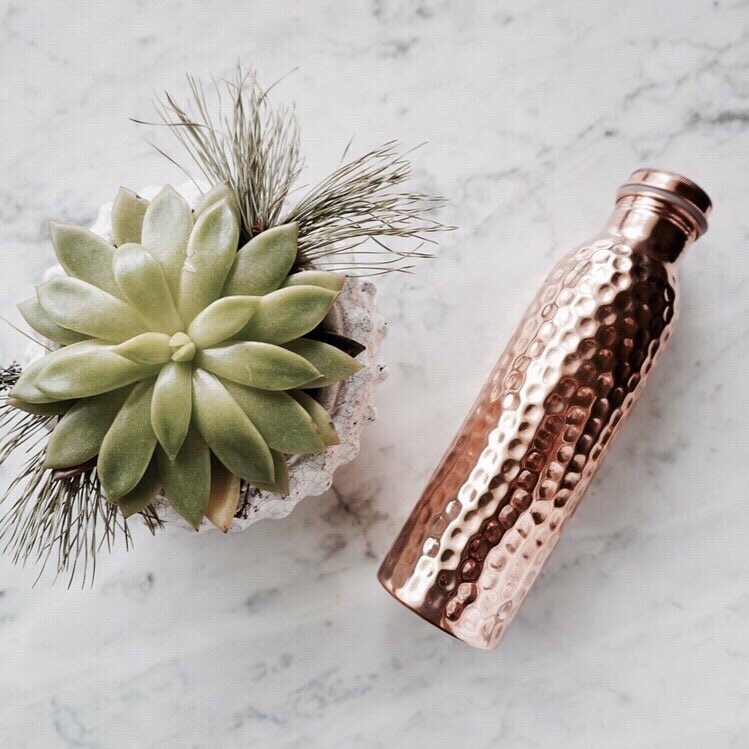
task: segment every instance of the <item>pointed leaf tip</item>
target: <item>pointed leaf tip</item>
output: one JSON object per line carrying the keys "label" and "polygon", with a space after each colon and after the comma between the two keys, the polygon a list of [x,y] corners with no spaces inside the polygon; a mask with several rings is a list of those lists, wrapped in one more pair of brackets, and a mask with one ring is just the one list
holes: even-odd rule
{"label": "pointed leaf tip", "polygon": [[301,285],[318,286],[338,292],[342,289],[346,281],[346,276],[340,273],[318,270],[305,270],[289,275],[286,279],[283,284],[282,288]]}
{"label": "pointed leaf tip", "polygon": [[309,362],[321,373],[319,378],[304,385],[304,389],[327,387],[354,374],[364,367],[357,360],[330,344],[306,338],[301,338],[284,345],[285,348],[301,356]]}
{"label": "pointed leaf tip", "polygon": [[298,224],[290,223],[267,230],[256,236],[237,252],[223,291],[224,295],[239,295],[262,296],[278,289],[288,275],[296,260],[298,251]]}
{"label": "pointed leaf tip", "polygon": [[113,262],[114,273],[122,294],[129,303],[138,313],[151,330],[167,334],[171,334],[182,328],[182,322],[178,314],[162,265],[143,245],[128,243],[119,247],[115,254]]}
{"label": "pointed leaf tip", "polygon": [[84,463],[98,454],[106,434],[126,399],[129,389],[124,388],[93,397],[78,401],[57,424],[51,434],[47,444],[45,459],[45,468],[66,468]]}
{"label": "pointed leaf tip", "polygon": [[201,197],[196,206],[194,212],[196,217],[198,217],[214,204],[222,200],[226,200],[234,215],[239,225],[241,221],[241,214],[235,193],[228,183],[220,183],[213,187]]}
{"label": "pointed leaf tip", "polygon": [[85,334],[69,330],[58,325],[44,309],[36,296],[18,304],[17,306],[24,319],[33,330],[45,338],[61,345],[65,345],[81,341],[86,338]]}
{"label": "pointed leaf tip", "polygon": [[76,401],[71,400],[59,401],[54,401],[50,403],[30,403],[9,395],[6,401],[7,405],[30,414],[47,416],[56,415],[61,415],[67,412]]}
{"label": "pointed leaf tip", "polygon": [[171,362],[162,368],[157,379],[151,405],[151,420],[156,435],[162,447],[171,461],[174,461],[186,437],[189,428],[192,410],[192,401],[191,366],[186,363]]}
{"label": "pointed leaf tip", "polygon": [[167,362],[170,358],[171,352],[169,344],[169,336],[162,333],[147,332],[139,335],[125,341],[114,348],[113,352],[134,362],[147,365],[160,364]]}
{"label": "pointed leaf tip", "polygon": [[39,404],[49,403],[60,399],[49,395],[37,386],[37,382],[40,374],[45,368],[54,354],[54,353],[40,358],[24,368],[20,376],[11,390],[10,389],[9,397],[17,399],[26,403]]}
{"label": "pointed leaf tip", "polygon": [[181,272],[187,251],[188,242],[193,226],[193,214],[187,201],[167,184],[151,201],[145,213],[142,228],[141,244],[152,253],[162,266],[173,299],[177,300]]}
{"label": "pointed leaf tip", "polygon": [[115,250],[114,246],[89,230],[82,227],[51,221],[49,225],[50,235],[58,260],[68,275],[92,285],[115,296],[119,296],[119,289],[112,270],[112,262]]}
{"label": "pointed leaf tip", "polygon": [[208,348],[222,342],[238,333],[249,321],[260,305],[260,298],[247,296],[226,296],[215,301],[198,314],[188,328],[188,335],[198,348]]}
{"label": "pointed leaf tip", "polygon": [[245,385],[266,390],[283,390],[299,387],[319,378],[321,374],[314,365],[301,356],[282,347],[260,342],[237,342],[223,345],[199,351],[196,359],[199,366],[229,380]]}
{"label": "pointed leaf tip", "polygon": [[117,343],[147,331],[144,324],[129,305],[111,294],[87,282],[68,276],[56,276],[36,288],[40,304],[53,321],[62,327],[94,338]]}
{"label": "pointed leaf tip", "polygon": [[224,386],[256,427],[269,447],[283,453],[292,454],[316,453],[324,451],[325,445],[312,419],[305,409],[288,394],[284,392],[255,389],[227,381],[223,381]]}
{"label": "pointed leaf tip", "polygon": [[297,400],[300,405],[306,411],[313,421],[321,438],[326,446],[333,446],[341,443],[331,416],[325,408],[316,400],[305,392],[296,390],[291,392],[291,396]]}
{"label": "pointed leaf tip", "polygon": [[179,290],[177,306],[181,319],[188,326],[198,314],[219,297],[226,278],[235,259],[239,235],[239,228],[235,217],[225,199],[213,205],[200,215],[190,235],[185,260],[180,271]]}
{"label": "pointed leaf tip", "polygon": [[[44,357],[40,361],[42,366],[33,382],[34,387],[53,400],[84,398],[113,390],[156,375],[159,369],[159,365],[142,365],[115,354],[109,346],[104,346],[96,342],[86,341],[67,346]],[[25,400],[33,399],[19,395]]]}
{"label": "pointed leaf tip", "polygon": [[288,468],[284,456],[279,452],[271,450],[274,464],[274,480],[271,484],[257,481],[251,482],[253,486],[263,490],[285,495],[289,495],[290,485],[290,480]]}
{"label": "pointed leaf tip", "polygon": [[147,200],[141,198],[134,192],[126,188],[121,187],[114,201],[112,209],[112,233],[115,246],[120,246],[127,243],[140,243],[143,220],[149,204]]}
{"label": "pointed leaf tip", "polygon": [[204,516],[210,493],[211,473],[210,450],[196,428],[190,428],[175,460],[171,461],[163,450],[157,449],[158,465],[164,491],[170,503],[178,513],[197,530]]}
{"label": "pointed leaf tip", "polygon": [[135,488],[117,501],[117,505],[126,519],[143,510],[155,500],[161,486],[161,482],[158,470],[158,465],[156,457],[152,457],[148,467],[141,480]]}
{"label": "pointed leaf tip", "polygon": [[321,287],[301,285],[280,289],[262,297],[257,311],[240,333],[242,337],[251,340],[280,344],[297,339],[311,331],[321,323],[330,309],[337,296],[336,292]]}
{"label": "pointed leaf tip", "polygon": [[193,374],[193,412],[196,425],[213,452],[228,470],[249,481],[256,480],[273,483],[274,477],[273,461],[269,448],[258,431],[242,410],[215,376],[201,369],[196,369]]}
{"label": "pointed leaf tip", "polygon": [[102,443],[97,462],[97,472],[105,494],[110,501],[116,501],[134,490],[143,477],[151,461],[157,441],[151,423],[150,411],[154,385],[153,381],[138,382],[117,414]]}

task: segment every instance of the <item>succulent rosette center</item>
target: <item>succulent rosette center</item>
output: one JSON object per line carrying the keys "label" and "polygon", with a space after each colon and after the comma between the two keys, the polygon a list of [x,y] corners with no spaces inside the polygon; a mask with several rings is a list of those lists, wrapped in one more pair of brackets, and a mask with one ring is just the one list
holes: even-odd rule
{"label": "succulent rosette center", "polygon": [[291,273],[297,258],[297,224],[269,228],[240,248],[235,196],[222,184],[206,194],[195,212],[173,188],[167,186],[149,203],[123,188],[112,207],[113,244],[83,228],[51,223],[52,241],[64,272],[38,287],[36,297],[19,305],[23,316],[36,331],[61,346],[27,367],[9,396],[13,406],[37,413],[62,414],[48,441],[45,466],[54,469],[74,468],[96,458],[96,470],[105,495],[128,515],[143,509],[161,490],[177,511],[196,528],[206,515],[220,527],[229,527],[239,496],[239,480],[284,494],[289,490],[285,455],[320,452],[338,441],[330,417],[313,396],[315,390],[350,376],[360,368],[356,361],[334,346],[305,336],[321,324],[342,286],[344,276],[316,270]]}

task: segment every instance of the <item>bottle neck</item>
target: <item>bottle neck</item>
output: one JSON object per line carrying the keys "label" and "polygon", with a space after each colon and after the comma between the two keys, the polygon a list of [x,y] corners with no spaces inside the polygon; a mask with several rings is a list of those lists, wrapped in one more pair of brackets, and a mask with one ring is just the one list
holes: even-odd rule
{"label": "bottle neck", "polygon": [[620,196],[615,208],[607,224],[605,231],[620,240],[636,247],[641,251],[664,262],[675,263],[681,256],[684,251],[701,233],[692,216],[672,202],[653,195],[629,194]]}

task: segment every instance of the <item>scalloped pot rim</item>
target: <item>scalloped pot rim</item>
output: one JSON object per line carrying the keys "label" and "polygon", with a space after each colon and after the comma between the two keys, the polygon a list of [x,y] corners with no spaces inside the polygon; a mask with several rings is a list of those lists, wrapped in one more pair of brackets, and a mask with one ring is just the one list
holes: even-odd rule
{"label": "scalloped pot rim", "polygon": [[[240,531],[261,520],[285,518],[304,497],[321,495],[330,488],[337,468],[352,461],[359,454],[361,434],[366,424],[375,420],[374,387],[385,376],[377,354],[386,331],[385,322],[377,310],[374,283],[349,277],[330,315],[332,321],[339,333],[359,341],[367,348],[357,358],[364,366],[359,372],[341,383],[327,396],[334,404],[329,408],[341,443],[328,448],[324,453],[298,456],[289,460],[290,491],[287,497],[268,491],[254,489],[241,517],[235,518],[229,531]],[[111,242],[111,201],[101,206],[91,230]],[[166,522],[194,533],[193,528],[177,514],[164,499],[159,504],[159,512]],[[200,187],[189,182],[175,188],[194,207],[202,193]],[[46,352],[41,346],[33,345],[27,350],[26,365],[39,358]],[[162,187],[158,185],[139,190],[138,194],[149,199],[155,196]],[[58,264],[46,270],[45,279],[65,272]],[[205,519],[200,527],[201,531],[218,530]]]}

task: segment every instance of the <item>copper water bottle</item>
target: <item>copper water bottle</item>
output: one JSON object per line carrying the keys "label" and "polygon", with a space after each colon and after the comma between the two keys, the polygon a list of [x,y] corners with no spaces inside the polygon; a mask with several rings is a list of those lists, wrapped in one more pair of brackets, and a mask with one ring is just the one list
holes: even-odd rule
{"label": "copper water bottle", "polygon": [[665,171],[641,168],[619,189],[613,214],[602,233],[565,256],[546,279],[379,570],[379,580],[394,597],[436,626],[473,646],[487,649],[496,645],[527,594],[597,470],[606,451],[641,392],[672,331],[679,304],[676,265],[687,246],[706,231],[711,202],[705,192],[687,178]]}

